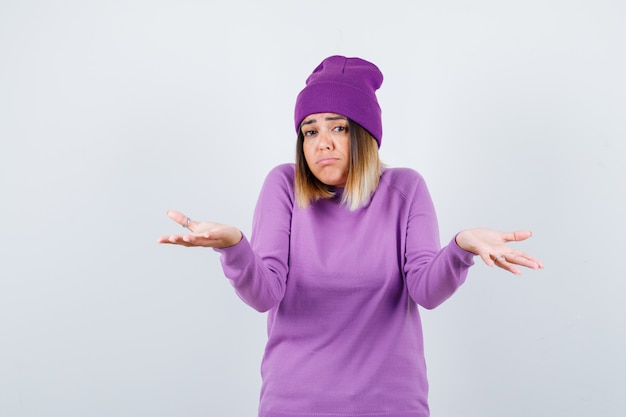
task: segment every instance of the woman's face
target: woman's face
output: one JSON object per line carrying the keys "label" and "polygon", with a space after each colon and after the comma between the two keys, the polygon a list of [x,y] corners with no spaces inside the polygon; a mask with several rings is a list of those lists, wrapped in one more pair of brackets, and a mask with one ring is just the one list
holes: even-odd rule
{"label": "woman's face", "polygon": [[304,137],[303,148],[305,159],[309,168],[316,178],[326,185],[342,187],[346,184],[349,168],[350,154],[350,137],[348,121],[346,117],[333,113],[318,113],[307,116],[300,125]]}

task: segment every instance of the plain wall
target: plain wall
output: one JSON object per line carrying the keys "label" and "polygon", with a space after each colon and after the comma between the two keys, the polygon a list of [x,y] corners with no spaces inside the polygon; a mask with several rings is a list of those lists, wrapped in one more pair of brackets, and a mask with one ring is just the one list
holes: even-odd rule
{"label": "plain wall", "polygon": [[378,96],[383,110],[384,134],[380,156],[388,165],[413,167],[427,179],[439,216],[442,246],[464,227],[487,226],[508,230],[531,228],[534,239],[513,246],[538,256],[546,265],[543,271],[525,271],[520,278],[477,262],[464,286],[440,308],[423,312],[432,417],[622,416],[626,408],[626,316],[624,266],[626,117],[626,5],[617,1],[263,1],[0,1],[0,220],[0,417],[198,416],[255,416],[260,385],[259,366],[265,340],[265,318],[240,301],[224,277],[215,251],[157,245],[158,236],[182,231],[164,215],[167,209],[179,209],[191,217],[236,225],[249,235],[253,208],[264,176],[274,165],[294,160],[295,138],[292,117],[295,97],[312,69],[327,55],[359,56],[377,63],[386,77]]}

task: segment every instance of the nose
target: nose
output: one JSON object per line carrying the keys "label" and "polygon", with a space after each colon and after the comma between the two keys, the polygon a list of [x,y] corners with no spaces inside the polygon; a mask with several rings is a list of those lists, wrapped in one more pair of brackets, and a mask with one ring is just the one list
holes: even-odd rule
{"label": "nose", "polygon": [[332,149],[333,145],[333,142],[329,132],[320,132],[318,146],[320,150],[328,150]]}

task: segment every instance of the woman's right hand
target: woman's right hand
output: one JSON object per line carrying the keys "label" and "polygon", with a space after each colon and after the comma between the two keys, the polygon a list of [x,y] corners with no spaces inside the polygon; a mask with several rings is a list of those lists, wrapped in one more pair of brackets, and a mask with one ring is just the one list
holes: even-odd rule
{"label": "woman's right hand", "polygon": [[175,235],[162,236],[158,238],[158,243],[169,244],[173,244],[191,247],[199,246],[203,247],[224,248],[235,245],[240,242],[243,236],[240,230],[232,226],[225,225],[212,222],[196,221],[190,220],[187,216],[180,212],[174,210],[170,210],[166,213],[171,219],[180,225],[188,229],[190,233]]}

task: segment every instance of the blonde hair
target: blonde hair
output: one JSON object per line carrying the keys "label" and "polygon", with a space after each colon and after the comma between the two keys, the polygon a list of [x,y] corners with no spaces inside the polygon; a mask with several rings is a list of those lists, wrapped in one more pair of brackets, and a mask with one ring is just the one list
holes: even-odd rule
{"label": "blonde hair", "polygon": [[[379,183],[381,171],[383,166],[379,158],[377,141],[368,131],[352,120],[348,119],[350,139],[350,158],[348,175],[341,201],[341,204],[345,205],[352,211],[367,204]],[[302,208],[308,207],[310,203],[319,199],[331,198],[335,195],[334,188],[323,183],[313,175],[307,164],[304,156],[302,131],[299,131],[297,140],[295,182],[295,195],[298,206]]]}

